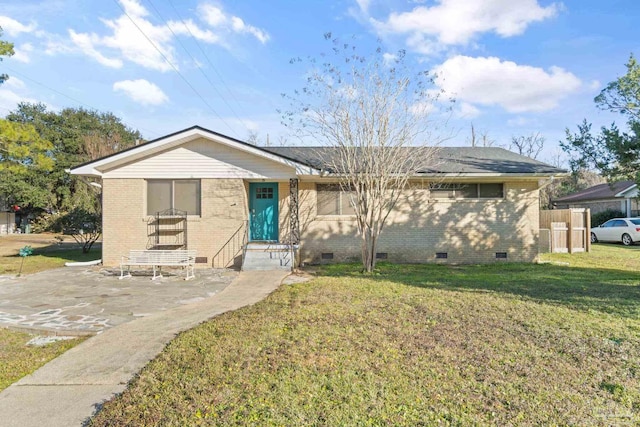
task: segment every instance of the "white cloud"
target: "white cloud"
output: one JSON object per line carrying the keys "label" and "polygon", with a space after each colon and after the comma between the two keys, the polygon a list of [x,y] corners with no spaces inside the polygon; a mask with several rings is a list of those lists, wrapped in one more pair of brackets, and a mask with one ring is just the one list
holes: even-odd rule
{"label": "white cloud", "polygon": [[21,89],[25,88],[25,82],[20,79],[14,76],[11,76],[3,85],[3,87],[11,89]]}
{"label": "white cloud", "polygon": [[213,27],[218,27],[223,25],[227,22],[227,18],[221,9],[211,4],[204,3],[200,5],[198,9],[202,16],[203,20]]}
{"label": "white cloud", "polygon": [[436,68],[436,83],[446,94],[469,104],[490,106],[497,105],[512,113],[529,112],[533,111],[537,112],[550,110],[556,107],[561,99],[575,92],[580,88],[582,83],[575,75],[558,67],[552,67],[547,71],[541,68],[517,64],[510,61],[503,61],[495,57],[471,57],[459,55],[451,58]]}
{"label": "white cloud", "polygon": [[534,120],[530,118],[526,118],[521,116],[517,116],[517,117],[507,120],[507,125],[511,127],[521,127],[530,126],[535,122]]}
{"label": "white cloud", "polygon": [[249,24],[245,23],[244,20],[236,16],[226,14],[221,8],[209,3],[203,3],[198,8],[201,18],[209,25],[214,28],[225,31],[229,31],[241,34],[248,34],[252,35],[264,45],[270,38],[269,34],[265,31]]}
{"label": "white cloud", "polygon": [[466,102],[462,102],[457,112],[457,116],[461,118],[468,119],[472,119],[478,117],[482,112],[476,107]]}
{"label": "white cloud", "polygon": [[392,65],[392,64],[398,60],[398,55],[386,52],[383,55],[383,60],[385,65],[388,66]]}
{"label": "white cloud", "polygon": [[29,43],[25,43],[15,47],[14,50],[14,54],[11,58],[20,62],[29,63],[31,59],[29,55],[33,50],[33,45]]}
{"label": "white cloud", "polygon": [[367,13],[371,4],[371,0],[356,0],[356,2],[361,10],[366,13]]}
{"label": "white cloud", "polygon": [[199,27],[191,20],[185,20],[183,21],[169,21],[168,24],[171,29],[177,34],[186,35],[191,35],[198,40],[213,44],[224,44],[221,38],[210,30],[204,30]]}
{"label": "white cloud", "polygon": [[[251,34],[264,44],[270,37],[265,31],[247,24],[241,18],[225,14],[223,10],[209,4],[203,4],[198,9],[201,18],[216,30],[203,29],[189,19],[183,21],[170,21],[162,25],[155,25],[149,18],[149,12],[139,0],[119,0],[126,13],[114,19],[100,19],[111,32],[105,36],[94,33],[77,33],[70,28],[69,32],[75,51],[81,52],[108,67],[120,68],[123,64],[123,59],[147,68],[165,72],[179,67],[173,43],[176,35],[193,37],[207,43],[220,45],[227,48],[225,36],[232,33],[241,34]],[[62,52],[66,50],[54,43],[47,48],[48,53]]]}
{"label": "white cloud", "polygon": [[113,90],[117,92],[122,92],[134,101],[144,105],[151,105],[156,106],[168,102],[169,99],[165,93],[156,85],[144,79],[140,79],[136,80],[127,80],[115,82],[113,85]]}
{"label": "white cloud", "polygon": [[407,45],[413,49],[422,53],[429,54],[437,50],[434,45],[445,46],[466,45],[480,34],[492,32],[502,37],[510,37],[522,34],[531,23],[554,17],[562,6],[554,3],[546,7],[541,7],[536,0],[484,0],[480,1],[460,0],[438,0],[435,6],[418,6],[408,12],[392,12],[385,22],[370,19],[379,32],[394,34],[408,34]]}
{"label": "white cloud", "polygon": [[120,68],[123,66],[123,62],[118,58],[109,58],[105,56],[96,49],[95,44],[100,41],[97,35],[93,34],[77,33],[73,30],[69,30],[69,35],[71,40],[79,50],[81,52],[97,61],[101,64],[111,68]]}
{"label": "white cloud", "polygon": [[28,25],[23,24],[9,17],[5,16],[0,16],[0,26],[7,35],[12,36],[16,36],[24,32],[31,32],[35,30],[37,26],[34,22]]}

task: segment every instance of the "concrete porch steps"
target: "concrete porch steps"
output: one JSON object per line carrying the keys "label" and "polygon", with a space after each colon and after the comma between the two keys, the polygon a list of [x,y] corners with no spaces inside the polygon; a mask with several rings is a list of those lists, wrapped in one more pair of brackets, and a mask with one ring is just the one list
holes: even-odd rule
{"label": "concrete porch steps", "polygon": [[276,243],[264,243],[252,242],[247,245],[243,261],[242,270],[246,271],[265,270],[263,271],[279,270],[290,271],[293,265],[291,250],[289,245]]}

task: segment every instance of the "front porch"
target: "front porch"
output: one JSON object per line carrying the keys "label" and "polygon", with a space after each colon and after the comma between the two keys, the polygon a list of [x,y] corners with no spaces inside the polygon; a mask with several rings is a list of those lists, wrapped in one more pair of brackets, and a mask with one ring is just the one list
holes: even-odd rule
{"label": "front porch", "polygon": [[234,267],[243,270],[290,270],[295,267],[300,238],[298,211],[299,210],[298,179],[291,179],[287,182],[246,182],[247,195],[248,217],[222,245],[213,257],[211,264],[213,268],[223,268]]}

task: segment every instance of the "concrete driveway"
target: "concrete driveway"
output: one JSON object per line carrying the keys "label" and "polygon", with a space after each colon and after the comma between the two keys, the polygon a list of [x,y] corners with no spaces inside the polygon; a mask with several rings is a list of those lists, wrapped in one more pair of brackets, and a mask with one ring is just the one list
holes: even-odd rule
{"label": "concrete driveway", "polygon": [[0,325],[27,330],[45,331],[52,334],[65,335],[94,334],[123,323],[182,305],[197,302],[214,295],[226,288],[239,273],[232,270],[196,269],[196,279],[183,281],[183,271],[152,281],[148,275],[137,275],[119,281],[119,271],[95,267],[66,267],[20,277],[0,276]]}

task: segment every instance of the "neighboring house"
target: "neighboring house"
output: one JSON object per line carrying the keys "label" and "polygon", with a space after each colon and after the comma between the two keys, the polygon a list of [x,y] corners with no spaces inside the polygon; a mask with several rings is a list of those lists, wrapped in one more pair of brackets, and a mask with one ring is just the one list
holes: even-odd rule
{"label": "neighboring house", "polygon": [[[195,249],[200,263],[208,265],[246,230],[249,241],[295,244],[302,263],[355,260],[360,257],[360,241],[356,234],[356,225],[348,195],[340,190],[335,177],[325,171],[318,157],[319,147],[258,147],[196,126],[75,167],[71,174],[102,178],[103,196],[103,264],[113,266],[131,249],[151,248],[173,243]],[[441,148],[437,169],[417,174],[389,217],[378,244],[378,257],[399,262],[483,263],[501,260],[531,262],[537,257],[539,232],[539,188],[549,182],[552,176],[566,175],[562,170],[499,148],[489,147]],[[158,213],[172,208],[187,211],[186,217],[165,217]],[[162,222],[169,229],[162,232],[157,225]]]}
{"label": "neighboring house", "polygon": [[608,210],[614,210],[622,212],[627,217],[640,216],[640,209],[638,201],[638,189],[635,181],[622,181],[611,184],[606,183],[597,185],[575,193],[552,200],[552,206],[557,209],[572,208],[589,208],[592,214],[602,212]]}

